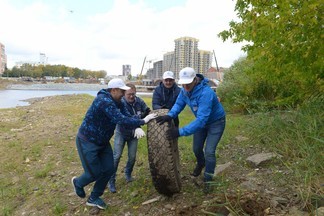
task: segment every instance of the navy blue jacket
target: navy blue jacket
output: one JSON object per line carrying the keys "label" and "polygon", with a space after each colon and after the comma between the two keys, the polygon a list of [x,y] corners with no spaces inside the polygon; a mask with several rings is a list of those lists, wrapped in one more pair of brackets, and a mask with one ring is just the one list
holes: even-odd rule
{"label": "navy blue jacket", "polygon": [[79,129],[77,136],[89,142],[93,143],[97,145],[107,145],[114,133],[115,128],[116,124],[127,125],[131,125],[137,127],[145,124],[144,120],[136,118],[132,118],[126,107],[123,103],[119,103],[114,100],[110,94],[107,89],[101,89],[98,93],[92,104],[89,108]]}
{"label": "navy blue jacket", "polygon": [[152,104],[153,110],[155,110],[163,108],[167,109],[171,109],[175,102],[179,94],[181,89],[180,88],[176,83],[170,88],[169,89],[164,86],[163,82],[160,82],[160,83],[155,89],[153,93]]}

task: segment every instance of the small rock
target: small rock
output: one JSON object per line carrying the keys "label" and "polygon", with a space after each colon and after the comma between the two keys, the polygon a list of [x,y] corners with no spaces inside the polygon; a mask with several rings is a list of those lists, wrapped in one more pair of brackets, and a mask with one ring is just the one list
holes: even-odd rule
{"label": "small rock", "polygon": [[94,207],[90,209],[89,214],[91,215],[95,215],[99,214],[100,210],[99,208],[95,207]]}
{"label": "small rock", "polygon": [[319,216],[324,216],[324,207],[321,207],[316,210],[316,215]]}
{"label": "small rock", "polygon": [[270,161],[277,156],[275,153],[262,153],[260,154],[256,154],[247,158],[246,160],[250,166],[254,167],[255,168],[259,166],[263,166],[264,165]]}
{"label": "small rock", "polygon": [[173,208],[174,207],[170,204],[168,204],[164,206],[166,209],[172,210]]}
{"label": "small rock", "polygon": [[136,197],[138,195],[138,191],[133,191],[131,194],[132,197]]}
{"label": "small rock", "polygon": [[227,162],[229,163],[218,165],[216,168],[215,175],[218,175],[226,171],[232,164],[232,162]]}
{"label": "small rock", "polygon": [[235,138],[237,142],[240,142],[248,140],[248,138],[240,135],[238,136],[235,137]]}

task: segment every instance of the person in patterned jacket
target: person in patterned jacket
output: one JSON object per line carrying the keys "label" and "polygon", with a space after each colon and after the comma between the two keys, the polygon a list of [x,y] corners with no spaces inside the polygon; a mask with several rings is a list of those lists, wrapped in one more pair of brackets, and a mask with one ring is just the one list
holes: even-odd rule
{"label": "person in patterned jacket", "polygon": [[110,140],[114,133],[116,124],[138,127],[147,123],[152,119],[156,118],[156,114],[147,115],[144,119],[137,117],[132,117],[123,103],[120,102],[125,93],[125,91],[131,89],[120,79],[116,78],[109,81],[107,89],[100,90],[87,112],[77,134],[76,141],[76,145],[78,152],[84,171],[82,175],[78,177],[73,177],[71,181],[75,192],[80,198],[85,198],[86,194],[83,188],[93,182],[95,182],[91,193],[85,205],[91,206],[95,206],[101,209],[106,209],[107,205],[100,197],[103,193],[111,176],[114,172],[113,152],[110,144]]}
{"label": "person in patterned jacket", "polygon": [[[114,142],[114,152],[113,150],[115,172],[109,181],[108,188],[112,193],[116,193],[116,189],[115,184],[117,171],[119,162],[121,157],[126,143],[128,148],[128,160],[124,171],[126,182],[130,182],[133,181],[132,175],[133,168],[135,164],[137,151],[138,139],[144,137],[145,133],[141,128],[129,125],[120,125],[118,124],[115,131]],[[150,108],[146,104],[142,98],[136,96],[136,88],[134,84],[129,83],[125,85],[131,88],[125,92],[125,96],[121,99],[132,116],[136,116],[140,118],[146,117],[150,113]]]}

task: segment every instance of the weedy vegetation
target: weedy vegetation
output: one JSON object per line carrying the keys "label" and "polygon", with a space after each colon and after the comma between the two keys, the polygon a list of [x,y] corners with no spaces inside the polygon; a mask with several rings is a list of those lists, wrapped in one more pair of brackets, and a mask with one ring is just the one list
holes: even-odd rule
{"label": "weedy vegetation", "polygon": [[[124,178],[123,171],[127,156],[127,147],[124,151],[117,175],[117,187],[118,193],[112,194],[107,190],[102,197],[109,202],[109,208],[105,211],[99,211],[103,215],[120,215],[128,212],[135,215],[142,213],[149,215],[173,215],[185,213],[212,215],[224,209],[237,215],[248,215],[242,204],[242,200],[255,198],[239,188],[241,178],[253,172],[247,165],[245,161],[246,157],[261,151],[273,151],[283,156],[273,167],[269,166],[271,180],[268,187],[288,187],[290,193],[295,195],[295,205],[302,209],[312,212],[322,200],[323,164],[323,104],[320,97],[311,99],[297,110],[277,111],[245,115],[228,113],[226,130],[223,138],[218,147],[217,156],[217,163],[221,164],[231,161],[235,164],[227,173],[217,176],[213,183],[213,192],[207,196],[201,191],[201,178],[192,178],[189,174],[195,166],[195,158],[191,149],[192,137],[181,137],[178,142],[183,186],[181,193],[177,194],[172,197],[161,197],[159,201],[146,205],[141,204],[146,201],[159,196],[152,183],[148,163],[146,138],[139,140],[137,160],[134,170],[135,181],[127,184]],[[1,143],[0,148],[1,156],[0,177],[0,205],[1,215],[21,215],[25,214],[46,215],[87,215],[93,210],[85,205],[85,201],[75,196],[70,182],[71,176],[82,174],[82,169],[75,146],[75,135],[86,111],[94,98],[87,95],[63,96],[47,97],[35,101],[29,106],[0,110]],[[180,114],[180,126],[184,126],[195,118],[188,108]],[[245,136],[248,140],[240,142],[235,141],[237,136]],[[269,176],[265,176],[259,175],[266,186]],[[151,98],[144,98],[147,103],[151,106]],[[89,194],[92,184],[85,190]]]}

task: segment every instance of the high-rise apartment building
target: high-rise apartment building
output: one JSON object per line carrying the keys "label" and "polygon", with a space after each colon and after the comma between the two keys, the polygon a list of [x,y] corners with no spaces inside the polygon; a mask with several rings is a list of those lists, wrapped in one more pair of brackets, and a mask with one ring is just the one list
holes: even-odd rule
{"label": "high-rise apartment building", "polygon": [[122,68],[122,75],[126,77],[128,77],[131,73],[131,65],[123,65]]}
{"label": "high-rise apartment building", "polygon": [[175,58],[174,51],[170,52],[168,52],[163,55],[163,69],[162,67],[163,72],[168,71],[176,72],[175,69]]}
{"label": "high-rise apartment building", "polygon": [[7,57],[5,51],[5,47],[1,42],[0,45],[0,76],[2,76],[6,68],[7,62]]}
{"label": "high-rise apartment building", "polygon": [[154,79],[158,79],[162,78],[163,73],[162,70],[163,66],[163,62],[161,59],[160,61],[154,62],[153,65],[153,75]]}
{"label": "high-rise apartment building", "polygon": [[212,52],[204,50],[198,50],[198,44],[199,40],[195,38],[191,37],[182,37],[175,40],[175,46],[174,51],[168,52],[163,55],[163,65],[162,72],[170,70],[174,72],[177,80],[178,78],[179,71],[185,67],[190,67],[194,68],[197,73],[205,74],[212,65]]}
{"label": "high-rise apartment building", "polygon": [[211,67],[212,59],[212,52],[204,50],[199,50],[199,63],[197,72],[202,74],[205,75],[210,67]]}
{"label": "high-rise apartment building", "polygon": [[186,67],[191,67],[198,71],[199,67],[199,55],[198,44],[199,40],[195,38],[191,37],[182,37],[175,40],[175,48],[174,52],[175,58],[175,70],[176,78],[178,78],[179,71],[183,68]]}

